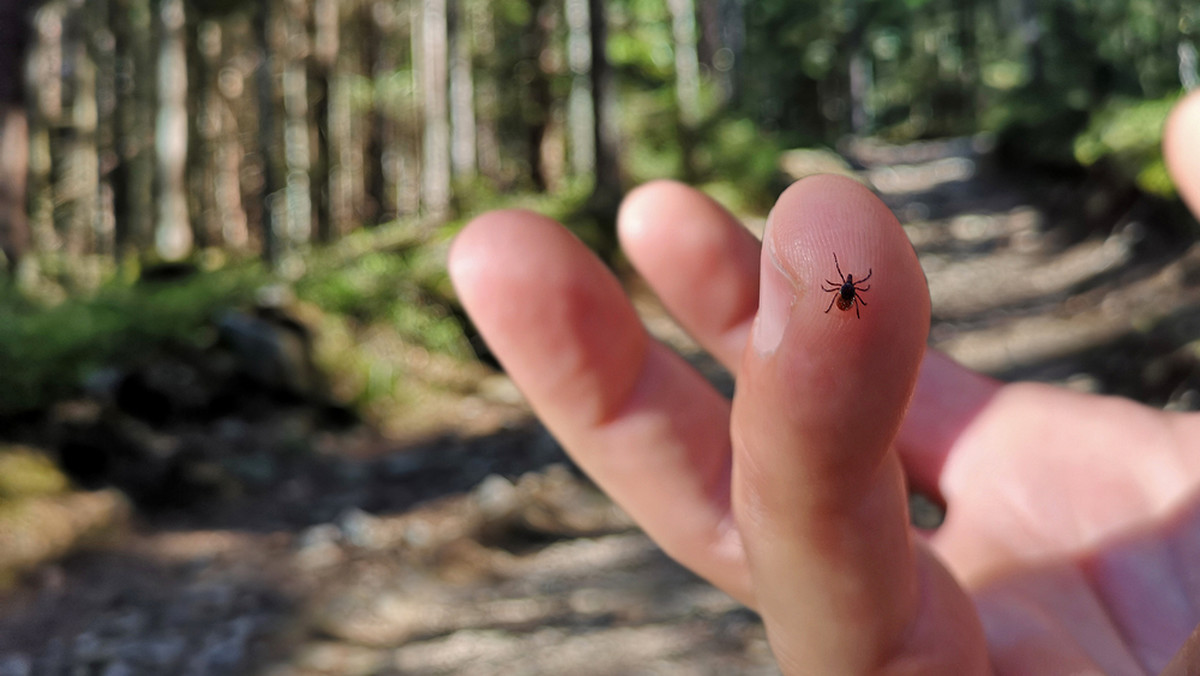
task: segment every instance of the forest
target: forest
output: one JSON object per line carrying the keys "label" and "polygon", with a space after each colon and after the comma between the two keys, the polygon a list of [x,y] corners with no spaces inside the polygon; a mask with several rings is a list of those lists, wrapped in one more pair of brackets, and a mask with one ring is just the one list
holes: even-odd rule
{"label": "forest", "polygon": [[[443,241],[463,219],[495,205],[532,204],[566,221],[599,250],[612,255],[612,218],[623,191],[651,178],[676,177],[699,185],[739,213],[762,213],[785,184],[779,169],[782,152],[800,147],[836,151],[850,139],[873,137],[895,143],[984,133],[996,139],[997,155],[1015,170],[1044,169],[1053,180],[1102,175],[1096,190],[1173,197],[1158,149],[1161,121],[1174,99],[1197,82],[1196,8],[1180,1],[842,0],[823,2],[712,0],[499,0],[273,0],[240,4],[221,0],[7,0],[0,7],[0,65],[11,75],[1,83],[0,268],[11,295],[8,313],[133,283],[149,268],[179,261],[213,270],[263,260],[270,273],[298,280],[311,271],[310,254],[350,234],[418,248]],[[0,368],[11,379],[31,362],[78,362],[77,344],[98,342],[85,328],[77,341]],[[41,373],[22,376],[17,398],[41,404]],[[444,296],[423,279],[407,284],[417,300]]]}
{"label": "forest", "polygon": [[0,413],[17,416],[77,395],[97,373],[126,368],[166,345],[207,346],[222,310],[259,305],[265,288],[284,305],[298,302],[338,327],[315,332],[338,345],[317,351],[315,370],[330,374],[329,397],[360,410],[405,399],[406,366],[343,349],[375,329],[430,353],[458,358],[489,357],[454,298],[442,265],[447,242],[466,220],[492,207],[529,206],[560,219],[618,268],[613,222],[623,192],[651,178],[676,178],[697,185],[742,217],[760,217],[790,179],[789,158],[816,158],[816,166],[852,173],[870,163],[853,150],[884,143],[898,149],[960,138],[988,149],[986,165],[1025,180],[1022,190],[1049,210],[1040,231],[1073,238],[1110,235],[1140,209],[1150,209],[1149,229],[1192,241],[1200,232],[1177,202],[1159,150],[1162,120],[1182,93],[1198,84],[1197,7],[1179,1],[835,0],[824,2],[713,0],[421,0],[267,0],[253,4],[215,0],[4,0],[0,11],[0,138]]}
{"label": "forest", "polygon": [[653,177],[678,177],[713,188],[742,207],[762,209],[776,193],[778,152],[795,147],[834,147],[848,136],[879,136],[896,142],[988,132],[1012,139],[1014,161],[1066,168],[1108,163],[1149,192],[1171,193],[1155,151],[1159,119],[1179,92],[1197,83],[1196,8],[1181,2],[866,0],[743,3],[737,0],[503,1],[270,0],[253,4],[206,0],[52,0],[35,4],[5,2],[5,45],[5,202],[0,239],[7,275],[54,276],[60,267],[107,276],[114,261],[182,260],[209,251],[275,263],[359,229],[403,222],[414,237],[425,239],[447,223],[518,194],[548,196],[594,216],[600,229],[624,189]]}
{"label": "forest", "polygon": [[[934,310],[928,346],[1000,380],[1035,379],[1179,410],[1200,410],[1200,228],[1178,200],[1159,147],[1169,109],[1200,82],[1200,4],[1176,0],[383,0],[0,0],[0,256],[0,673],[174,674],[627,673],[661,662],[665,673],[776,674],[758,617],[667,558],[574,467],[501,371],[456,298],[445,268],[448,244],[470,219],[491,208],[527,207],[561,220],[618,274],[650,330],[728,394],[732,379],[656,306],[617,247],[614,222],[622,196],[642,182],[669,177],[700,187],[754,230],[791,180],[822,171],[849,174],[870,186],[899,217],[925,271]],[[940,513],[912,502],[913,521],[936,527]]]}

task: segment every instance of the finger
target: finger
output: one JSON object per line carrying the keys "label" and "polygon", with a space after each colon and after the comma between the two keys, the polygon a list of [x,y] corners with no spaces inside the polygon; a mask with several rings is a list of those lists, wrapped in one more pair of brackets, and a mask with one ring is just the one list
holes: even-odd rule
{"label": "finger", "polygon": [[616,278],[577,239],[551,220],[525,211],[492,212],[473,221],[455,240],[449,260],[450,273],[461,300],[490,347],[546,425],[580,466],[607,492],[672,556],[741,600],[749,600],[747,568],[729,509],[729,404],[677,355],[648,337]]}
{"label": "finger", "polygon": [[[698,190],[673,181],[655,181],[636,189],[623,201],[618,221],[622,245],[631,262],[671,313],[707,351],[735,375],[758,304],[760,242],[725,209]],[[913,487],[930,496],[942,500],[938,485],[944,463],[960,435],[1000,387],[1000,383],[960,365],[939,351],[927,350],[909,412],[900,429],[897,446]]]}
{"label": "finger", "polygon": [[1196,217],[1200,219],[1200,91],[1195,91],[1183,99],[1173,110],[1164,129],[1164,157],[1173,179],[1180,194]]}
{"label": "finger", "polygon": [[[939,665],[956,673],[973,673],[986,667],[980,628],[969,600],[931,555],[915,546],[907,524],[905,481],[897,453],[890,450],[915,383],[929,326],[929,296],[917,258],[895,218],[865,187],[848,179],[826,176],[803,180],[787,190],[773,209],[763,246],[759,309],[741,365],[733,409],[733,507],[750,563],[758,608],[767,623],[769,638],[785,673],[874,673],[903,664]],[[821,286],[870,279],[860,319],[852,302],[843,310]],[[939,630],[952,631],[966,641],[945,642]],[[957,625],[942,626],[951,617]]]}
{"label": "finger", "polygon": [[654,181],[631,191],[622,204],[618,219],[618,231],[623,248],[630,261],[659,297],[670,312],[704,349],[731,371],[735,373],[757,305],[759,241],[724,208],[699,191],[674,181]]}

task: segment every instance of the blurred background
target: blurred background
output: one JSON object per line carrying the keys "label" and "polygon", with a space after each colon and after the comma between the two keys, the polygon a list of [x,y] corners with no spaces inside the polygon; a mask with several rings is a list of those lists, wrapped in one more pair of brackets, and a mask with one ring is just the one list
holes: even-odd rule
{"label": "blurred background", "polygon": [[[1200,228],[1178,201],[1160,155],[1161,125],[1174,102],[1199,83],[1197,6],[1161,0],[807,0],[344,0],[0,0],[0,674],[776,674],[757,617],[668,560],[572,466],[496,364],[455,299],[443,266],[448,242],[469,217],[494,207],[528,206],[560,219],[617,270],[650,328],[728,392],[731,380],[670,320],[616,250],[613,220],[622,194],[642,181],[671,176],[699,186],[760,232],[765,212],[788,182],[818,172],[846,173],[873,188],[901,218],[928,275],[935,314],[929,343],[968,365],[1005,379],[1036,379],[1182,411],[1200,408]],[[913,519],[935,527],[939,508],[916,499]]]}

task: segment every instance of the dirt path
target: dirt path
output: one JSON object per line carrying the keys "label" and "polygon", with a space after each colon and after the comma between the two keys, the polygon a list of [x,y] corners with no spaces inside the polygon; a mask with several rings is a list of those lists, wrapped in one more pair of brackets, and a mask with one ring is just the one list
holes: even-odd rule
{"label": "dirt path", "polygon": [[[527,418],[509,382],[493,377],[448,418],[494,421],[472,437],[448,435],[417,446],[393,444],[367,432],[326,440],[323,452],[274,467],[263,484],[210,505],[138,519],[127,535],[42,568],[0,599],[0,676],[43,674],[264,674],[268,675],[611,674],[777,674],[756,616],[666,558],[620,511],[573,471],[553,439]],[[1165,245],[1131,216],[1108,236],[1063,242],[1021,184],[995,175],[977,144],[960,141],[896,148],[862,143],[854,150],[861,172],[903,220],[927,271],[936,316],[930,343],[969,365],[1006,377],[1032,377],[1086,389],[1126,394],[1179,409],[1200,407],[1194,338],[1200,325],[1200,252]],[[730,379],[701,354],[649,298],[637,298],[649,326],[728,390]]]}

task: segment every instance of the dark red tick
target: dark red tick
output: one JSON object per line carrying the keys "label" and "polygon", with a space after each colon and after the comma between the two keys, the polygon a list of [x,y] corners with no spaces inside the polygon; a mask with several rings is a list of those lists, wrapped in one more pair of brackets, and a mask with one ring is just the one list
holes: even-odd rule
{"label": "dark red tick", "polygon": [[867,276],[855,282],[853,274],[843,275],[835,253],[833,254],[836,268],[842,282],[836,282],[829,280],[824,280],[829,287],[822,285],[822,291],[836,294],[824,313],[829,313],[835,302],[840,310],[847,311],[853,305],[856,313],[856,317],[861,318],[857,304],[867,305],[861,294],[866,291],[870,290],[870,286],[858,286],[869,280],[874,270],[869,268]]}

